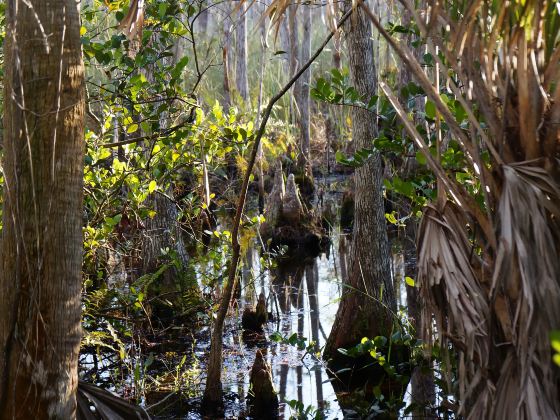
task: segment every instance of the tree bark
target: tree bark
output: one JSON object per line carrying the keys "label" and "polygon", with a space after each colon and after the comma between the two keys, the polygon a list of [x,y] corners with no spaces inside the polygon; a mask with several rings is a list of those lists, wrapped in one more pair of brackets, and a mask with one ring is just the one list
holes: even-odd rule
{"label": "tree bark", "polygon": [[[393,320],[392,315],[396,308],[396,304],[391,276],[390,255],[384,213],[381,160],[379,154],[375,153],[364,165],[356,169],[354,176],[355,193],[353,239],[348,269],[348,282],[344,290],[333,328],[325,346],[325,356],[333,358],[338,355],[337,349],[351,347],[356,344],[365,336],[372,338],[378,335],[390,335]],[[347,22],[345,28],[350,70],[352,82],[359,94],[371,97],[376,93],[376,71],[373,59],[373,47],[371,39],[371,25],[360,8]],[[353,141],[357,150],[370,147],[377,133],[376,121],[369,112],[361,109],[353,108],[352,112],[353,132]],[[351,4],[348,0],[345,7],[350,8]]]}
{"label": "tree bark", "polygon": [[[288,36],[289,40],[289,74],[291,78],[297,70],[299,62],[298,24],[297,15],[297,4],[289,5],[288,12],[288,26],[289,32]],[[292,95],[290,99],[291,121],[295,123],[297,120],[297,116],[298,112],[297,107],[299,103],[299,84],[297,81],[292,88]]]}
{"label": "tree bark", "polygon": [[[171,258],[176,258],[183,270],[187,268],[189,260],[178,221],[178,210],[176,205],[170,198],[174,194],[170,185],[163,189],[163,193],[156,191],[148,197],[146,205],[155,211],[155,216],[145,219],[145,229],[142,244],[143,273],[152,273],[158,270],[165,262],[162,258],[162,250],[175,251]],[[168,293],[173,294],[167,300],[178,303],[178,295],[182,294],[181,288],[186,285],[184,271],[180,272],[172,263],[164,273],[162,281],[157,283],[159,287],[159,294]],[[175,64],[182,53],[179,41],[173,50],[173,55],[167,59],[169,65]],[[163,112],[160,116],[160,125],[164,130],[168,125],[168,112]],[[153,79],[153,66],[141,70],[149,81]],[[146,144],[144,151],[147,156],[151,153],[150,145]]]}
{"label": "tree bark", "polygon": [[222,22],[223,28],[222,54],[223,76],[223,98],[222,105],[225,111],[228,112],[231,102],[230,75],[230,59],[229,61],[231,45],[231,30],[230,3],[226,0],[223,4],[224,12],[224,18]]}
{"label": "tree bark", "polygon": [[237,90],[244,103],[249,105],[249,91],[247,69],[248,56],[247,37],[247,17],[246,4],[242,3],[237,5],[239,12],[238,25],[236,33],[236,84]]}
{"label": "tree bark", "polygon": [[71,419],[76,417],[77,364],[80,340],[82,237],[83,164],[84,144],[84,70],[81,56],[79,2],[70,0],[30,0],[26,3],[11,1],[6,2],[4,153],[3,165],[4,181],[3,223],[0,280],[0,419],[60,418]]}
{"label": "tree bark", "polygon": [[[310,93],[311,69],[308,69],[302,76],[298,83],[298,97],[296,98],[298,102],[297,106],[299,112],[297,120],[297,124],[299,128],[300,144],[301,152],[299,164],[300,170],[304,173],[311,175],[312,173],[310,158]],[[303,37],[301,45],[301,62],[308,62],[311,49],[311,9],[310,5],[302,5],[303,11],[302,13],[303,17],[302,21],[303,25]]]}

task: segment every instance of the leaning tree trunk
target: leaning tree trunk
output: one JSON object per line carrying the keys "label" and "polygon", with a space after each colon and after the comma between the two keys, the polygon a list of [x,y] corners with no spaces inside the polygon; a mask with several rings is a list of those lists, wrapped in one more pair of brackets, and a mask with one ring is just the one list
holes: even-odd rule
{"label": "leaning tree trunk", "polygon": [[238,25],[236,33],[236,86],[239,94],[245,104],[248,104],[249,98],[249,90],[247,70],[248,55],[247,38],[247,7],[245,3],[234,6],[239,9],[238,14],[239,18],[238,21]]}
{"label": "leaning tree trunk", "polygon": [[[358,343],[365,336],[372,338],[378,335],[387,335],[391,332],[392,322],[392,311],[396,309],[396,304],[391,276],[390,255],[384,213],[381,160],[378,153],[374,153],[364,165],[356,169],[354,177],[355,193],[353,241],[348,269],[348,279],[331,333],[325,346],[325,355],[336,360],[338,354],[336,349],[350,347]],[[360,8],[346,24],[345,30],[347,35],[346,41],[352,82],[359,94],[371,97],[376,93],[376,71],[373,59],[373,47],[371,39],[371,26]],[[372,114],[365,110],[354,108],[352,112],[353,132],[353,139],[356,149],[371,148],[372,141],[377,133],[376,121]],[[351,7],[349,0],[345,6]]]}
{"label": "leaning tree trunk", "polygon": [[30,0],[26,2],[7,1],[6,5],[4,150],[3,169],[4,177],[2,251],[0,278],[0,419],[71,418],[76,416],[77,365],[80,340],[82,237],[82,212],[84,129],[84,73],[81,55],[79,7],[75,0]]}

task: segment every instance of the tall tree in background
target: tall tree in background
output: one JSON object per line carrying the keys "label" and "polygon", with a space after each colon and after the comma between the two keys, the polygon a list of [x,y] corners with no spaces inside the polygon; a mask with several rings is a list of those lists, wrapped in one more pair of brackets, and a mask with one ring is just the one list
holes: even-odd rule
{"label": "tall tree in background", "polygon": [[222,50],[223,81],[223,95],[222,106],[227,111],[231,105],[231,82],[230,78],[231,72],[230,73],[231,64],[229,58],[231,54],[231,25],[232,23],[230,13],[231,15],[231,5],[229,1],[224,1],[222,4],[222,13],[223,17],[222,24],[223,29]]}
{"label": "tall tree in background", "polygon": [[[386,226],[382,186],[382,174],[381,159],[379,153],[374,153],[364,165],[356,169],[354,176],[355,195],[354,224],[351,253],[348,268],[348,283],[345,287],[333,327],[326,344],[325,353],[326,357],[337,358],[337,348],[351,347],[356,344],[365,336],[371,337],[390,334],[393,320],[392,313],[396,307],[391,275],[390,257]],[[371,25],[361,8],[348,21],[345,26],[347,51],[352,82],[359,94],[370,98],[376,94],[376,68],[373,58],[373,47],[371,37]],[[352,112],[352,136],[356,150],[370,148],[377,133],[376,119],[366,110],[354,108]],[[352,7],[351,1],[346,1],[346,8]]]}
{"label": "tall tree in background", "polygon": [[[298,94],[296,98],[297,104],[297,125],[299,129],[300,147],[300,156],[299,167],[302,172],[311,175],[310,158],[310,91],[311,69],[308,69],[296,83]],[[304,63],[308,61],[310,56],[312,32],[311,31],[311,8],[309,4],[302,5],[302,24],[303,28],[300,58],[300,62]]]}
{"label": "tall tree in background", "polygon": [[83,150],[84,146],[84,72],[81,56],[79,3],[74,0],[31,0],[24,2],[10,0],[6,4],[4,151],[3,167],[4,179],[3,227],[0,278],[0,418],[51,418],[70,419],[76,416],[77,367],[80,339],[82,240]]}
{"label": "tall tree in background", "polygon": [[247,34],[247,16],[248,12],[246,3],[241,3],[234,6],[238,11],[238,24],[236,32],[236,86],[239,94],[245,103],[248,103],[249,99],[249,90],[247,68],[248,57]]}
{"label": "tall tree in background", "polygon": [[[171,186],[167,186],[163,192],[155,191],[147,198],[147,205],[156,213],[152,216],[145,219],[145,228],[142,243],[143,274],[155,273],[170,257],[180,264],[182,270],[178,270],[175,264],[170,264],[163,274],[161,280],[157,282],[159,289],[158,294],[166,296],[165,301],[174,304],[180,304],[180,295],[184,295],[187,290],[181,290],[187,286],[186,271],[189,260],[179,222],[178,208],[174,200]],[[178,39],[172,49],[172,55],[161,60],[167,65],[176,65],[183,54],[182,42]],[[149,82],[155,83],[153,73],[157,63],[140,70]],[[169,125],[169,113],[165,111],[159,115],[160,128],[166,129]],[[149,157],[152,152],[153,144],[146,142],[144,152]],[[161,255],[164,250],[172,251],[172,255]],[[192,280],[189,285],[195,290],[196,283]]]}
{"label": "tall tree in background", "polygon": [[[297,70],[299,61],[299,44],[297,4],[291,4],[288,8],[288,39],[289,49],[288,53],[289,57],[289,74],[291,78]],[[300,90],[300,86],[297,81],[292,88],[292,93],[290,105],[291,113],[291,121],[295,123],[297,120],[297,105],[299,101]]]}

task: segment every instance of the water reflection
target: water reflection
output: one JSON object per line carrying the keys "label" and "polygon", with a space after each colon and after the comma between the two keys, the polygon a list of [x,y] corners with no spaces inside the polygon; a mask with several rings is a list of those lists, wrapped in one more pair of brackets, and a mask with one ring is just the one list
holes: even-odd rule
{"label": "water reflection", "polygon": [[[326,366],[316,356],[321,350],[333,324],[338,306],[340,283],[338,276],[339,259],[332,255],[328,259],[325,253],[319,257],[299,261],[292,259],[278,261],[274,268],[267,270],[263,267],[256,251],[251,249],[245,257],[248,263],[243,270],[241,292],[244,299],[241,305],[253,305],[256,297],[263,290],[268,297],[268,309],[274,316],[274,321],[267,324],[265,331],[267,337],[276,331],[284,337],[289,337],[295,333],[298,337],[307,339],[305,344],[316,343],[306,351],[285,343],[269,342],[267,357],[272,369],[274,383],[280,398],[280,418],[289,418],[292,409],[285,403],[294,400],[301,402],[304,407],[320,408],[327,419],[342,418],[342,413],[336,401],[336,396],[325,370]],[[249,387],[249,373],[254,359],[255,351],[253,344],[232,339],[227,341],[232,344],[225,356],[225,390],[234,392],[241,396],[246,395]],[[232,336],[241,336],[239,331],[233,329]],[[338,239],[335,237],[333,246],[338,249]]]}

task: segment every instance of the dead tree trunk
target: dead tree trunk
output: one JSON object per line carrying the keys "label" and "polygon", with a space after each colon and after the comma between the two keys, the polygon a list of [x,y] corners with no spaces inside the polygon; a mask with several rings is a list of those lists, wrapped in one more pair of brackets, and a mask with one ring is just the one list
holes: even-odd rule
{"label": "dead tree trunk", "polygon": [[82,229],[84,131],[84,70],[81,56],[79,3],[71,0],[31,0],[27,2],[6,1],[6,27],[4,95],[4,147],[3,170],[4,180],[2,245],[0,275],[0,419],[25,419],[46,418],[73,419],[76,415],[77,366],[81,331]]}

